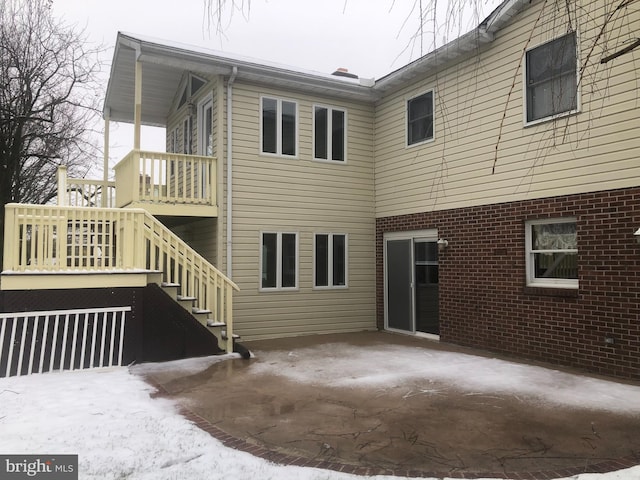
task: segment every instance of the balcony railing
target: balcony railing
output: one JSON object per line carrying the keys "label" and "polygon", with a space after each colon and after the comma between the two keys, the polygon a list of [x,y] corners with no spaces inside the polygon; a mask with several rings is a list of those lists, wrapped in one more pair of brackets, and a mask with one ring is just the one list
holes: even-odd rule
{"label": "balcony railing", "polygon": [[4,273],[109,273],[127,271],[162,271],[163,281],[180,284],[180,295],[197,298],[196,307],[212,311],[216,321],[226,323],[228,341],[226,347],[228,351],[232,351],[232,294],[239,289],[233,282],[150,214],[143,209],[97,208],[86,207],[9,204],[5,206]]}
{"label": "balcony railing", "polygon": [[67,178],[67,168],[61,165],[58,169],[58,205],[63,206],[96,207],[100,207],[111,208],[116,206],[116,202],[115,193],[116,193],[115,182],[72,178]]}
{"label": "balcony railing", "polygon": [[216,159],[212,157],[133,150],[121,161],[115,167],[115,174],[117,190],[117,207],[146,203],[216,206]]}

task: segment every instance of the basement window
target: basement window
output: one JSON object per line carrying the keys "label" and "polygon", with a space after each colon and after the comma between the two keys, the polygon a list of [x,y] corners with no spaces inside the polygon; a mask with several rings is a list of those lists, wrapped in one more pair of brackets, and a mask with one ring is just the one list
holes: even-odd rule
{"label": "basement window", "polygon": [[535,220],[526,222],[525,227],[527,286],[561,288],[578,288],[578,271],[577,260],[578,256],[576,220],[572,218]]}

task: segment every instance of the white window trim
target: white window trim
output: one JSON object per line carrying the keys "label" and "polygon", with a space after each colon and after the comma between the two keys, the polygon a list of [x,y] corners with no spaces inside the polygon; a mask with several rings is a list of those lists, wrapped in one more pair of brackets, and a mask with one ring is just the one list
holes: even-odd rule
{"label": "white window trim", "polygon": [[557,36],[549,40],[540,43],[525,50],[522,59],[523,70],[522,83],[523,88],[522,92],[523,104],[523,126],[528,127],[570,116],[581,112],[581,93],[580,70],[580,36],[578,30],[575,31],[576,39],[576,108],[572,110],[560,113],[546,117],[530,121],[527,120],[527,111],[528,107],[527,100],[527,66],[526,57],[528,52],[564,36],[570,34],[567,33]]}
{"label": "white window trim", "polygon": [[[259,292],[293,291],[299,291],[299,270],[300,266],[299,251],[299,233],[292,231],[270,231],[265,230],[260,232],[259,239],[259,266],[258,289]],[[277,255],[276,262],[276,287],[262,287],[263,267],[263,234],[277,234],[276,255]],[[295,251],[296,264],[295,279],[295,287],[282,287],[282,234],[290,234],[295,235],[296,240]]]}
{"label": "white window trim", "polygon": [[[531,248],[531,226],[541,224],[566,223],[577,223],[576,217],[556,217],[525,221],[525,243],[526,277],[526,285],[530,287],[555,288],[578,289],[579,283],[579,279],[554,279],[550,278],[546,279],[535,278],[534,273],[534,252]],[[572,253],[574,250],[570,250]],[[579,250],[575,250],[577,253]]]}
{"label": "white window trim", "polygon": [[[404,101],[405,118],[404,123],[405,127],[404,132],[404,138],[405,148],[412,148],[435,142],[436,134],[436,91],[435,87],[422,91],[417,94],[409,96],[405,96]],[[433,134],[431,138],[415,143],[409,144],[409,109],[408,103],[412,100],[426,94],[431,92],[432,94],[433,129]]]}
{"label": "white window trim", "polygon": [[[315,232],[313,236],[313,290],[324,290],[347,289],[349,288],[349,236],[345,233],[337,233]],[[316,285],[316,240],[318,235],[328,235],[328,281],[329,285],[325,286],[320,286]],[[345,236],[345,285],[333,285],[333,236],[336,235]]]}
{"label": "white window trim", "polygon": [[[259,155],[264,156],[285,158],[292,159],[299,159],[299,138],[300,134],[299,127],[299,103],[295,100],[267,95],[261,95],[259,101],[260,134],[259,137]],[[276,153],[266,152],[263,151],[263,99],[275,100],[277,102],[276,113]],[[282,102],[287,102],[295,104],[295,148],[296,154],[294,155],[282,154]]]}
{"label": "white window trim", "polygon": [[[347,157],[348,145],[348,113],[345,108],[318,104],[314,104],[312,107],[312,157],[314,161],[325,163],[338,164],[346,164],[348,159]],[[344,153],[344,160],[332,160],[332,139],[331,135],[332,129],[332,111],[339,111],[344,113]],[[316,108],[322,108],[327,109],[327,158],[325,159],[315,157],[316,133],[316,117],[315,112]]]}
{"label": "white window trim", "polygon": [[198,147],[197,149],[198,155],[206,156],[206,152],[204,150],[205,143],[203,134],[205,126],[204,110],[207,104],[211,103],[212,115],[212,134],[213,132],[213,95],[210,93],[198,102],[197,109],[197,128],[198,136],[197,134]]}

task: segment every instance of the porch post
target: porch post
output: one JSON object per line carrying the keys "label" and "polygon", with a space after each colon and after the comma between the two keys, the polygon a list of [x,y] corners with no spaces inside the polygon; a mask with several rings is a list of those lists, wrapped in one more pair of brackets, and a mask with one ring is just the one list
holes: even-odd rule
{"label": "porch post", "polygon": [[104,156],[102,166],[102,200],[100,203],[101,206],[110,208],[115,207],[115,203],[112,197],[112,193],[109,187],[109,129],[111,125],[110,117],[111,117],[111,108],[105,108],[104,113]]}
{"label": "porch post", "polygon": [[110,123],[110,109],[106,107],[104,114],[105,125],[104,128],[104,142],[103,175],[102,198],[102,207],[113,207],[116,205],[110,205],[109,200],[109,189],[108,185],[109,175],[109,167]]}
{"label": "porch post", "polygon": [[142,93],[142,64],[140,60],[136,60],[135,71],[135,89],[134,122],[134,150],[140,150],[141,124]]}
{"label": "porch post", "polygon": [[67,188],[68,190],[67,179],[67,166],[63,165],[59,165],[57,172],[57,202],[58,206],[67,206],[67,201],[68,195]]}

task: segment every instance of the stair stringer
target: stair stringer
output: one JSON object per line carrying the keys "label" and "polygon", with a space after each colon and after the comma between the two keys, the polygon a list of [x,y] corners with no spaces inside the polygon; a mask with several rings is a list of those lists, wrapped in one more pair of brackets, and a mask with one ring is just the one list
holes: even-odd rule
{"label": "stair stringer", "polygon": [[143,310],[142,357],[139,361],[166,361],[226,353],[220,348],[218,338],[195,318],[157,284],[151,282],[144,290]]}

